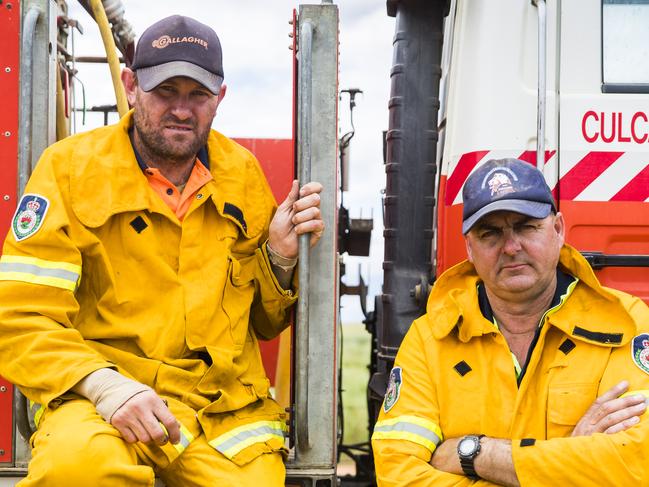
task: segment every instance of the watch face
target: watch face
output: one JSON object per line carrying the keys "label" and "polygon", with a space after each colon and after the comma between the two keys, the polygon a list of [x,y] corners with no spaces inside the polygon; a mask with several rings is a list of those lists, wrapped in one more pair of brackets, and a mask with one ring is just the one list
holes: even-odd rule
{"label": "watch face", "polygon": [[458,453],[464,456],[468,456],[475,452],[477,448],[478,443],[476,442],[474,438],[469,437],[461,440],[458,446]]}

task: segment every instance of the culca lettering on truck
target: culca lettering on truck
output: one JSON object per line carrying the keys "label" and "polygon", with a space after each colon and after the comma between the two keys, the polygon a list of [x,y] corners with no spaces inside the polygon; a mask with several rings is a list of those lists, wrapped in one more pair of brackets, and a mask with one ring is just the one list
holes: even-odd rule
{"label": "culca lettering on truck", "polygon": [[583,138],[590,143],[600,142],[609,143],[631,143],[642,144],[649,142],[649,116],[644,111],[638,111],[631,115],[627,113],[619,112],[598,112],[590,110],[583,115],[581,126]]}

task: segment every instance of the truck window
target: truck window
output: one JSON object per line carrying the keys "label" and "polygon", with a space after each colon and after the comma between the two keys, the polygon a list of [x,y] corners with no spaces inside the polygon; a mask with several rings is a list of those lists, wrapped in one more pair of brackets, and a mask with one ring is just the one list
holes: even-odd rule
{"label": "truck window", "polygon": [[649,0],[602,0],[602,72],[603,78],[602,89],[603,93],[649,93]]}

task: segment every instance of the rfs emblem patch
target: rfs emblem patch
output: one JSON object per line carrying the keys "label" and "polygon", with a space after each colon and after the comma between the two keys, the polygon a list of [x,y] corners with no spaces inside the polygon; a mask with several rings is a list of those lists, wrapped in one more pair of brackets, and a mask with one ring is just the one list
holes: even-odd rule
{"label": "rfs emblem patch", "polygon": [[632,357],[634,362],[640,369],[649,374],[649,334],[642,334],[635,337],[634,338],[631,344],[632,348]]}
{"label": "rfs emblem patch", "polygon": [[495,196],[499,197],[509,193],[513,193],[514,189],[512,183],[510,179],[506,174],[500,173],[496,173],[488,183],[489,187],[491,191],[491,196]]}
{"label": "rfs emblem patch", "polygon": [[16,210],[12,223],[12,231],[17,242],[34,235],[41,227],[49,207],[49,201],[45,197],[34,194],[24,194],[21,199]]}
{"label": "rfs emblem patch", "polygon": [[394,406],[399,398],[402,381],[402,371],[401,367],[394,367],[391,371],[385,396],[383,406],[386,413]]}

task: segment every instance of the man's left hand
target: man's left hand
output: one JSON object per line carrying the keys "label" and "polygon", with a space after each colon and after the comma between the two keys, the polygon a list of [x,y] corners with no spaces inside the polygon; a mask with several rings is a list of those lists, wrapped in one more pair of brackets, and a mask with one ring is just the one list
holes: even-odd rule
{"label": "man's left hand", "polygon": [[270,224],[268,244],[275,252],[286,258],[296,258],[298,254],[298,238],[300,234],[311,233],[310,244],[314,246],[321,237],[324,230],[324,223],[321,218],[320,207],[320,194],[323,188],[319,182],[309,182],[298,190],[298,181],[293,181],[292,187],[287,197],[279,206]]}

